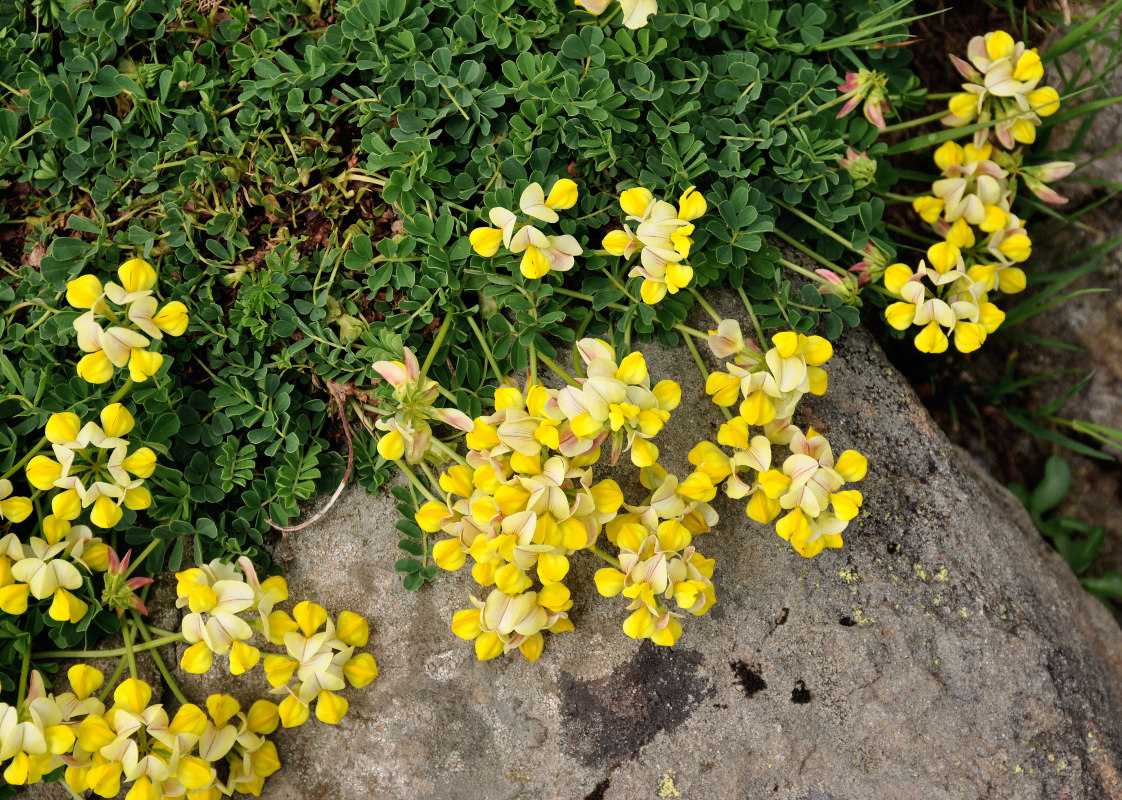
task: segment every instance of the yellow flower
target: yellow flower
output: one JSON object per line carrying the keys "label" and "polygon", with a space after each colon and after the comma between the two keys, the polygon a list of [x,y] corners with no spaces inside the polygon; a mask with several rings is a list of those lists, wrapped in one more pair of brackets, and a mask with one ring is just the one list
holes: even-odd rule
{"label": "yellow flower", "polygon": [[32,501],[26,497],[12,496],[13,488],[11,481],[0,478],[0,521],[23,522],[33,511]]}
{"label": "yellow flower", "polygon": [[485,257],[491,257],[495,255],[503,241],[503,230],[487,227],[479,227],[472,230],[469,235],[469,241],[474,251],[478,254]]}

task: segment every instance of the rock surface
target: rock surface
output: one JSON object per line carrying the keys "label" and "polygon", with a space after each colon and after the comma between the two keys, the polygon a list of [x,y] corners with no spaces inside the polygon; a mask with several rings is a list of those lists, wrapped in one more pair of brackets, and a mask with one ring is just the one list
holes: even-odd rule
{"label": "rock surface", "polygon": [[[294,596],[368,615],[381,676],[368,689],[347,691],[351,711],[337,728],[314,722],[276,736],[285,767],[265,787],[268,798],[493,799],[776,798],[780,800],[927,800],[1010,797],[1098,800],[1122,795],[1122,631],[1040,538],[1015,499],[948,442],[864,332],[850,332],[830,364],[830,392],[803,402],[803,421],[824,432],[838,450],[853,446],[869,456],[870,472],[863,485],[866,512],[850,527],[844,548],[805,561],[771,531],[748,521],[738,503],[717,501],[723,522],[697,544],[717,561],[718,605],[705,617],[687,620],[685,636],[673,650],[638,644],[622,634],[623,603],[594,594],[592,557],[574,559],[575,631],[548,638],[541,660],[530,665],[517,654],[481,664],[447,626],[474,586],[466,574],[445,575],[415,595],[403,591],[395,574],[395,509],[388,496],[349,492],[324,521],[293,536],[289,580]],[[685,454],[698,439],[714,436],[722,417],[707,399],[687,351],[645,347],[652,377],[682,380],[684,402],[658,441],[672,469],[685,470]],[[208,686],[252,698],[245,682],[222,676]]]}

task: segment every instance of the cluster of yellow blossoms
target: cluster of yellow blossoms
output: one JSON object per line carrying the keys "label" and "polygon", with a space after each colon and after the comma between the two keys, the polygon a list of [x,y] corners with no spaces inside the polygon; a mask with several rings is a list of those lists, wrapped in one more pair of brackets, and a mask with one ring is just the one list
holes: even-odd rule
{"label": "cluster of yellow blossoms", "polygon": [[[478,658],[486,660],[518,648],[529,661],[541,655],[544,630],[556,633],[573,629],[567,613],[573,603],[564,582],[573,554],[587,549],[620,567],[630,583],[597,582],[604,593],[630,596],[634,613],[623,628],[631,636],[672,645],[682,628],[662,600],[674,598],[682,611],[701,614],[712,604],[712,563],[696,553],[689,541],[693,535],[707,531],[717,515],[705,504],[716,492],[706,475],[695,474],[681,482],[657,465],[658,450],[652,442],[680,401],[680,388],[673,381],[661,381],[652,388],[642,353],[633,353],[617,363],[612,348],[601,340],[585,339],[577,343],[588,376],[559,391],[534,382],[523,391],[507,386],[496,390],[494,413],[477,418],[467,438],[468,456],[439,476],[443,500],[432,499],[417,510],[415,520],[424,531],[449,535],[433,547],[434,561],[445,570],[460,569],[471,556],[473,578],[490,593],[453,617],[453,632],[474,642]],[[614,480],[595,481],[593,466],[609,444],[612,464],[627,449],[651,494],[642,506],[625,505],[622,490]],[[621,551],[618,560],[602,552],[596,545],[601,529]],[[648,581],[642,578],[647,564],[657,574]]]}
{"label": "cluster of yellow blossoms", "polygon": [[[332,725],[341,721],[349,705],[339,693],[348,684],[354,687],[366,686],[378,675],[373,656],[353,651],[366,645],[369,637],[368,623],[362,616],[346,610],[333,622],[323,607],[305,600],[295,605],[291,615],[274,607],[289,598],[287,582],[278,575],[259,582],[252,563],[243,556],[235,566],[216,560],[203,567],[177,572],[177,606],[190,609],[182,621],[182,635],[190,644],[181,657],[181,667],[188,673],[201,674],[211,669],[214,655],[228,655],[231,674],[239,675],[255,667],[262,658],[261,650],[249,643],[257,632],[270,644],[283,647],[285,652],[264,654],[263,669],[276,694],[285,696],[278,706],[280,723],[286,728],[301,725],[308,719],[311,705],[315,701],[317,718]],[[255,615],[251,622],[237,615],[244,613]]]}
{"label": "cluster of yellow blossoms", "polygon": [[604,238],[602,246],[609,254],[628,259],[638,251],[641,259],[628,276],[643,278],[640,291],[643,302],[652,305],[662,300],[667,293],[673,294],[688,286],[693,277],[693,269],[686,263],[692,243],[690,236],[694,231],[693,221],[707,212],[706,199],[691,186],[679,199],[677,207],[664,200],[656,199],[649,190],[639,187],[626,190],[620,195],[620,205],[627,219],[635,224],[634,230],[626,223],[622,229],[609,232]]}
{"label": "cluster of yellow blossoms", "polygon": [[122,403],[113,403],[100,410],[99,422],[84,422],[75,412],[52,413],[45,427],[44,436],[52,446],[55,458],[38,454],[26,464],[27,482],[40,491],[54,491],[51,500],[52,516],[44,520],[44,525],[76,520],[84,509],[90,509],[90,522],[99,528],[108,529],[115,527],[123,515],[122,506],[136,511],[150,507],[153,498],[143,482],[155,472],[156,454],[148,447],[132,448],[126,437],[135,426],[135,419]]}
{"label": "cluster of yellow blossoms", "polygon": [[21,615],[27,612],[30,597],[39,600],[51,599],[48,616],[55,621],[76,623],[86,615],[89,605],[74,593],[82,588],[86,579],[83,573],[95,571],[105,572],[109,566],[109,550],[102,540],[94,536],[88,527],[55,519],[44,523],[41,537],[31,537],[24,543],[12,532],[0,538],[0,610],[10,615]]}
{"label": "cluster of yellow blossoms", "polygon": [[[707,339],[711,350],[719,358],[732,358],[724,372],[714,372],[708,377],[706,390],[716,404],[728,408],[739,402],[739,414],[720,427],[717,444],[705,440],[690,451],[689,461],[715,484],[725,480],[724,491],[732,499],[748,498],[747,515],[765,525],[786,511],[775,528],[804,557],[814,556],[824,548],[842,547],[842,532],[859,511],[863,499],[859,490],[843,490],[844,483],[863,480],[868,466],[865,457],[850,449],[835,459],[828,441],[811,427],[805,433],[791,422],[796,405],[806,393],[822,395],[827,389],[827,374],[821,367],[833,354],[832,346],[824,338],[783,331],[772,338],[773,347],[763,354],[753,342],[744,340],[736,320],[723,320]],[[791,453],[779,467],[773,466],[772,445],[786,445]],[[762,433],[752,435],[751,426],[762,426]],[[733,449],[731,457],[719,445]]]}
{"label": "cluster of yellow blossoms", "polygon": [[[1067,176],[1076,166],[1071,162],[1053,162],[1036,166],[1023,166],[1021,144],[1033,143],[1040,118],[1059,110],[1059,95],[1050,87],[1036,88],[1044,73],[1039,55],[1001,30],[971,39],[968,51],[969,62],[951,55],[957,70],[972,83],[964,84],[965,92],[952,98],[946,124],[957,127],[976,121],[986,123],[964,147],[950,140],[935,150],[934,161],[942,175],[934,181],[930,194],[916,197],[912,207],[941,239],[930,247],[916,269],[897,262],[882,272],[885,289],[899,299],[886,308],[886,320],[895,329],[919,328],[913,343],[923,353],[942,353],[953,343],[961,353],[976,351],[1006,317],[989,299],[994,292],[1015,293],[1024,290],[1027,280],[1019,265],[1031,256],[1032,242],[1021,219],[1013,211],[1018,179],[1046,203],[1067,202],[1046,183]],[[991,129],[998,144],[1015,152],[999,151],[989,140]]]}
{"label": "cluster of yellow blossoms", "polygon": [[1049,86],[1037,87],[1044,76],[1043,63],[1035,48],[1027,48],[1023,42],[1016,42],[1006,31],[996,31],[971,38],[967,50],[968,61],[951,54],[953,65],[967,82],[962,85],[964,91],[951,97],[943,123],[954,128],[973,123],[994,123],[975,132],[974,143],[979,148],[987,141],[991,130],[1001,146],[1011,150],[1019,143],[1030,144],[1036,140],[1036,129],[1041,123],[1040,117],[1049,116],[1058,111],[1060,105],[1058,92]]}
{"label": "cluster of yellow blossoms", "polygon": [[157,279],[156,272],[147,261],[137,258],[126,262],[118,268],[119,284],[110,282],[103,285],[94,275],[84,275],[67,283],[66,300],[73,308],[88,309],[74,323],[79,348],[87,354],[77,364],[78,375],[89,383],[102,384],[111,380],[116,369],[128,367],[131,380],[141,383],[158,372],[163,362],[163,355],[147,349],[153,340],[161,340],[164,335],[179,336],[185,332],[189,321],[186,307],[179,301],[168,302],[161,309],[152,291]]}
{"label": "cluster of yellow blossoms", "polygon": [[[520,264],[521,273],[528,279],[538,279],[552,271],[563,272],[569,270],[583,250],[572,235],[552,236],[539,231],[529,219],[520,222],[517,214],[508,208],[494,207],[488,211],[488,218],[494,227],[477,227],[470,232],[469,241],[477,254],[487,257],[495,256],[501,244],[512,254],[523,254]],[[556,211],[572,208],[578,200],[578,186],[572,179],[564,178],[555,182],[547,197],[540,183],[531,183],[523,191],[519,200],[519,209],[528,217],[547,223],[555,223],[560,219]]]}
{"label": "cluster of yellow blossoms", "polygon": [[205,710],[194,704],[184,704],[172,716],[159,704],[152,704],[152,687],[137,678],[126,679],[113,690],[113,703],[108,708],[95,693],[104,683],[103,673],[87,665],[76,665],[67,671],[71,691],[58,695],[46,693],[41,675],[33,671],[26,698],[14,707],[0,702],[0,763],[11,759],[2,775],[13,787],[35,783],[54,770],[65,766],[64,781],[73,792],[91,791],[96,797],[115,798],[127,784],[126,800],[187,797],[191,800],[212,800],[238,792],[260,796],[265,779],[281,767],[275,745],[264,737],[276,730],[281,719],[276,704],[260,699],[244,712],[235,697],[215,694],[207,698]]}
{"label": "cluster of yellow blossoms", "polygon": [[635,30],[646,26],[648,17],[658,12],[657,0],[575,0],[575,4],[594,16],[600,16],[613,2],[617,2],[623,13],[623,23],[625,27]]}
{"label": "cluster of yellow blossoms", "polygon": [[403,347],[403,361],[377,361],[372,366],[393,388],[394,409],[392,414],[387,413],[375,423],[376,428],[385,432],[378,440],[378,452],[386,460],[396,460],[404,457],[408,463],[417,463],[423,461],[433,441],[429,420],[443,422],[464,431],[472,430],[471,418],[456,409],[434,408],[433,404],[441,391],[437,382],[421,378],[417,359],[409,347]]}

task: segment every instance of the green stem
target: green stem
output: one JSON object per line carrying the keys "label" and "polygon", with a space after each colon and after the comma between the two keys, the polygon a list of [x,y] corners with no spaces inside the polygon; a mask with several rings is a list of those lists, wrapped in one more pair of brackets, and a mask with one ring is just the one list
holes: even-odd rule
{"label": "green stem", "polygon": [[443,322],[420,370],[419,381],[423,381],[449,329],[453,317],[453,313],[446,313]]}
{"label": "green stem", "polygon": [[436,450],[448,456],[453,460],[462,465],[467,465],[466,461],[460,454],[450,447],[444,442],[433,437],[431,444]]}
{"label": "green stem", "polygon": [[[686,338],[685,342],[692,355],[704,381],[707,381],[710,374],[704,363],[696,346],[691,338]],[[720,407],[726,419],[731,419],[732,415],[728,408]]]}
{"label": "green stem", "polygon": [[439,502],[429,489],[425,487],[416,475],[403,460],[398,459],[393,462],[406,476],[410,483],[429,500]]}
{"label": "green stem", "polygon": [[[828,267],[839,274],[844,275],[845,271],[838,265],[822,256],[791,237],[788,236],[777,229],[774,233],[788,244],[809,257]],[[819,275],[814,277],[821,280]]]}
{"label": "green stem", "polygon": [[620,562],[614,557],[610,555],[595,545],[590,545],[587,549],[598,557],[617,568],[620,568]]}
{"label": "green stem", "polygon": [[819,283],[829,283],[826,279],[807,269],[785,259],[781,258],[777,262],[782,266]]}
{"label": "green stem", "polygon": [[687,335],[699,339],[708,340],[708,334],[694,328],[693,328],[680,323],[674,325],[674,329]]}
{"label": "green stem", "polygon": [[723,321],[722,318],[713,308],[701,295],[699,291],[695,287],[691,286],[688,290],[701,306],[710,316],[718,324]]}
{"label": "green stem", "polygon": [[882,135],[890,132],[907,129],[938,120],[946,116],[948,112],[945,108],[944,110],[922,117],[897,123],[886,127],[881,132]]}
{"label": "green stem", "polygon": [[761,324],[759,322],[751,303],[742,287],[738,287],[737,291],[748,314],[758,338],[758,343],[762,350],[766,341]]}
{"label": "green stem", "polygon": [[[157,649],[153,648],[149,652],[165,682],[180,703],[185,705],[189,702],[179,688],[177,683],[171,675],[165,663],[159,654]],[[136,628],[146,643],[153,641],[138,611],[134,609],[132,613]]]}
{"label": "green stem", "polygon": [[123,577],[126,579],[139,567],[150,553],[163,541],[159,539],[154,539],[141,553],[136,560],[130,564],[130,567]]}
{"label": "green stem", "polygon": [[125,647],[124,647],[127,658],[130,675],[134,679],[138,677],[138,673],[136,665],[132,639],[132,634],[130,626],[126,623],[122,628],[122,636]]}
{"label": "green stem", "polygon": [[821,223],[796,208],[773,196],[770,199],[778,205],[811,225],[823,233],[832,238],[859,255],[863,255],[861,251],[857,250],[849,241]]}
{"label": "green stem", "polygon": [[22,659],[20,672],[19,685],[16,705],[17,709],[22,705],[27,695],[30,664],[31,657],[30,636],[28,636],[28,647]]}
{"label": "green stem", "polygon": [[108,680],[105,682],[104,687],[98,697],[99,701],[104,703],[113,689],[117,684],[121,675],[125,669],[127,658],[123,653],[119,658],[116,668]]}
{"label": "green stem", "polygon": [[553,372],[571,385],[579,388],[582,385],[577,381],[566,371],[552,359],[537,351],[535,347],[530,351],[534,355]]}
{"label": "green stem", "polygon": [[494,358],[490,348],[480,329],[474,319],[469,314],[465,318],[480,344],[483,349],[484,355],[494,374],[497,381],[502,383],[504,379],[502,374]]}
{"label": "green stem", "polygon": [[535,348],[531,347],[529,351],[529,373],[531,385],[538,383],[537,366],[537,353]]}
{"label": "green stem", "polygon": [[[36,654],[43,658],[67,658],[71,659],[116,657],[128,655],[128,650],[123,647],[114,649],[94,650],[72,650],[44,651]],[[144,644],[132,645],[131,649],[133,653],[142,652],[154,648],[186,639],[181,632],[171,635],[158,638]],[[127,624],[122,630],[127,630]]]}

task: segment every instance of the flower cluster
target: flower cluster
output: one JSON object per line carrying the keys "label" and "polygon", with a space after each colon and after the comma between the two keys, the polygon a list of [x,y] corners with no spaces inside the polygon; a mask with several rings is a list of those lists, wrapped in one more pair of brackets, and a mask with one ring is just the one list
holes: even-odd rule
{"label": "flower cluster", "polygon": [[652,305],[661,301],[667,293],[674,294],[689,285],[693,278],[693,270],[686,262],[692,245],[693,221],[706,213],[707,203],[704,197],[691,186],[680,198],[677,207],[664,200],[656,199],[649,190],[639,187],[626,190],[620,195],[620,205],[626,220],[634,223],[635,227],[625,223],[623,228],[609,232],[604,238],[601,246],[611,255],[627,259],[639,252],[639,262],[628,275],[643,278],[640,291],[643,302]]}
{"label": "flower cluster", "polygon": [[[564,272],[570,269],[583,250],[572,235],[550,236],[538,230],[530,220],[521,221],[514,211],[501,207],[493,207],[487,213],[493,227],[477,227],[470,232],[469,240],[476,254],[487,257],[495,256],[502,244],[512,255],[521,253],[520,272],[528,279],[541,278],[551,271]],[[573,180],[564,177],[554,184],[547,196],[541,184],[533,182],[524,189],[519,200],[519,207],[523,214],[535,220],[554,224],[560,219],[556,211],[572,208],[578,200],[578,186]]]}
{"label": "flower cluster", "polygon": [[281,767],[275,746],[264,737],[276,730],[279,720],[277,705],[260,699],[246,711],[229,695],[210,695],[205,710],[188,702],[171,715],[159,704],[152,704],[152,686],[134,677],[116,686],[109,708],[95,692],[104,684],[104,675],[98,670],[82,663],[68,669],[71,691],[57,695],[46,693],[41,675],[33,671],[26,700],[14,707],[0,702],[0,763],[11,759],[2,775],[14,787],[38,782],[47,774],[64,766],[64,781],[72,792],[91,791],[96,797],[115,798],[126,785],[129,800],[166,797],[215,798],[237,792],[259,795],[265,779]]}
{"label": "flower cluster", "polygon": [[[252,563],[243,556],[235,566],[216,560],[203,567],[177,572],[177,606],[189,609],[182,622],[182,635],[190,645],[183,653],[180,666],[188,673],[201,674],[211,669],[214,655],[228,655],[230,672],[236,676],[252,669],[261,661],[266,676],[277,694],[286,695],[279,705],[280,721],[285,728],[301,725],[308,719],[310,707],[314,700],[318,720],[337,724],[347,712],[348,702],[337,693],[348,683],[355,687],[367,686],[378,674],[373,657],[366,653],[354,654],[354,648],[365,646],[370,636],[366,619],[346,610],[333,622],[323,607],[307,601],[298,602],[291,615],[275,607],[289,598],[287,582],[278,575],[259,581]],[[258,632],[271,645],[283,646],[285,653],[262,653],[259,648],[249,643]],[[254,615],[250,621],[238,615],[243,613]]]}
{"label": "flower cluster", "polygon": [[147,261],[137,258],[126,262],[117,269],[120,283],[110,282],[103,285],[94,275],[83,275],[67,283],[66,300],[73,308],[88,309],[74,323],[79,348],[87,354],[77,364],[77,374],[89,383],[102,384],[111,380],[116,369],[128,367],[131,380],[138,382],[144,381],[158,372],[164,360],[161,354],[148,349],[153,340],[161,340],[164,335],[179,336],[185,332],[189,321],[186,307],[179,301],[168,302],[161,308],[153,293],[157,278],[156,272]]}
{"label": "flower cluster", "polygon": [[[438,479],[444,500],[432,499],[416,510],[415,521],[425,532],[448,534],[433,546],[433,560],[443,569],[456,571],[472,559],[472,577],[489,592],[453,616],[452,629],[457,636],[473,641],[478,658],[486,660],[516,649],[532,662],[541,654],[545,631],[556,633],[573,629],[567,613],[573,603],[564,582],[573,555],[585,549],[630,570],[636,587],[640,584],[638,560],[646,538],[663,530],[658,559],[675,564],[668,579],[655,583],[659,596],[678,597],[681,609],[701,614],[712,604],[711,564],[694,551],[688,536],[708,530],[718,517],[704,502],[713,498],[714,486],[704,475],[694,474],[681,483],[657,465],[658,450],[650,440],[663,428],[680,399],[680,387],[668,380],[651,387],[643,355],[634,352],[617,363],[613,349],[601,340],[584,339],[577,344],[588,376],[559,391],[533,382],[522,391],[508,386],[496,390],[494,412],[478,418],[467,438],[467,458],[447,469]],[[613,463],[625,449],[630,451],[632,463],[642,468],[643,482],[652,493],[643,506],[625,505],[622,490],[614,480],[595,480],[593,467],[609,441]],[[656,596],[637,587],[633,596],[647,611],[649,622],[625,624],[627,634],[669,645],[681,634],[681,625]],[[675,585],[693,580],[709,601],[685,603],[686,589],[674,595]],[[620,550],[618,561],[595,546],[602,529]],[[687,531],[686,540],[659,525],[669,521]],[[624,519],[632,524],[627,535],[619,533]]]}
{"label": "flower cluster", "polygon": [[51,443],[55,458],[36,454],[25,467],[28,483],[42,491],[55,490],[51,498],[52,516],[44,520],[43,526],[76,520],[84,509],[90,508],[89,518],[92,524],[103,529],[113,528],[123,518],[122,506],[136,511],[151,506],[152,497],[144,482],[155,471],[156,455],[149,447],[132,448],[126,438],[135,425],[135,419],[122,403],[113,403],[100,410],[100,424],[91,420],[84,424],[77,414],[70,412],[53,413],[45,426],[44,437]]}
{"label": "flower cluster", "polygon": [[0,611],[17,616],[27,612],[30,597],[39,600],[51,599],[48,616],[55,621],[76,623],[86,615],[89,605],[74,593],[83,588],[86,580],[82,572],[106,571],[109,565],[108,549],[104,542],[93,535],[88,527],[57,520],[43,526],[43,537],[30,537],[25,544],[13,532],[0,539]]}
{"label": "flower cluster", "polygon": [[379,439],[377,447],[379,455],[388,460],[404,458],[410,463],[417,463],[424,459],[433,441],[430,420],[443,422],[464,431],[472,430],[472,421],[467,415],[455,409],[434,408],[433,404],[441,390],[437,382],[421,377],[417,359],[409,347],[403,347],[403,361],[377,361],[372,366],[393,388],[394,411],[377,420],[374,427],[386,432]]}
{"label": "flower cluster", "polygon": [[[842,547],[841,534],[860,509],[862,498],[860,491],[843,489],[845,483],[862,480],[867,470],[866,458],[854,450],[846,450],[836,460],[827,439],[810,427],[805,433],[791,421],[795,406],[806,393],[822,394],[826,391],[827,375],[821,367],[832,355],[832,347],[821,337],[785,332],[774,335],[772,348],[762,355],[754,343],[744,339],[736,320],[723,320],[707,340],[712,352],[720,358],[733,357],[726,373],[712,373],[705,387],[716,404],[728,407],[740,399],[739,414],[720,427],[717,443],[702,441],[690,451],[689,461],[715,485],[724,480],[724,493],[732,499],[747,499],[747,515],[765,525],[783,514],[775,528],[804,557],[814,556],[824,548]],[[791,454],[780,464],[773,460],[772,445],[786,445]],[[762,433],[753,433],[750,426],[762,426]],[[730,457],[721,446],[733,449]]]}
{"label": "flower cluster", "polygon": [[[1059,109],[1059,96],[1053,88],[1037,86],[1045,73],[1039,55],[1001,30],[972,38],[968,48],[968,62],[951,55],[955,67],[968,81],[964,93],[952,97],[945,124],[957,127],[976,121],[983,125],[965,147],[948,140],[933,153],[940,175],[932,184],[931,193],[915,197],[912,208],[939,238],[915,270],[904,264],[891,264],[880,274],[889,293],[899,299],[886,308],[887,323],[898,330],[919,327],[914,343],[922,353],[942,353],[948,348],[952,337],[958,351],[973,352],[1003,323],[1005,316],[989,299],[994,292],[1015,293],[1025,289],[1028,277],[1019,265],[1031,257],[1032,241],[1021,218],[1013,211],[1019,181],[1044,202],[1059,204],[1067,200],[1047,184],[1067,176],[1076,165],[1061,161],[1026,166],[1022,144],[1034,143],[1041,118]],[[992,129],[997,144],[1011,152],[997,149],[989,138]]]}
{"label": "flower cluster", "polygon": [[1033,144],[1042,117],[1054,114],[1060,107],[1059,95],[1053,87],[1038,86],[1044,75],[1043,63],[1035,48],[1027,48],[1023,42],[1016,42],[1006,31],[994,31],[971,39],[967,51],[968,61],[951,54],[953,65],[967,82],[962,85],[964,91],[951,97],[948,104],[949,113],[942,120],[945,125],[959,127],[975,122],[992,124],[981,128],[974,134],[974,144],[979,147],[987,141],[991,130],[1001,147],[1012,150],[1020,143]]}
{"label": "flower cluster", "polygon": [[575,0],[576,5],[593,15],[598,16],[602,13],[614,2],[618,2],[623,14],[623,25],[630,29],[638,29],[647,25],[648,17],[658,12],[657,0]]}
{"label": "flower cluster", "polygon": [[870,123],[883,132],[886,128],[885,115],[891,111],[887,99],[887,76],[870,70],[861,69],[857,72],[846,72],[846,81],[837,88],[846,101],[838,113],[837,118],[843,117],[855,110],[858,105],[862,105],[863,114]]}

